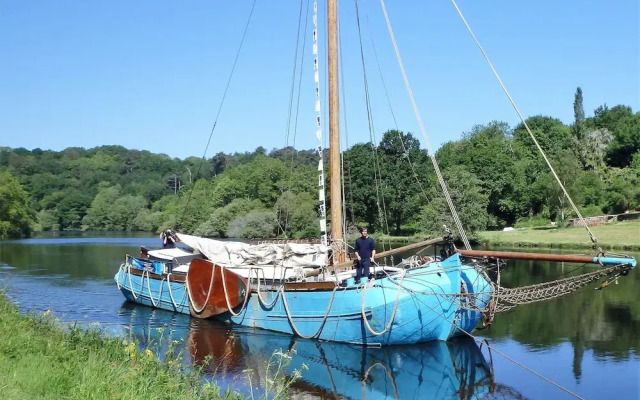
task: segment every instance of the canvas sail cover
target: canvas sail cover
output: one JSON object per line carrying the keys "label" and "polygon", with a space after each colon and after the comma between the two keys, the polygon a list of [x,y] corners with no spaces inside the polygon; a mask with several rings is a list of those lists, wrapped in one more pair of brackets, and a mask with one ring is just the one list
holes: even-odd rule
{"label": "canvas sail cover", "polygon": [[323,267],[327,264],[328,251],[329,247],[321,244],[301,244],[297,243],[275,244],[261,244],[255,245],[234,241],[224,241],[177,233],[180,241],[193,249],[198,251],[214,263],[227,267],[247,266],[251,265],[262,266],[304,267],[313,268]]}

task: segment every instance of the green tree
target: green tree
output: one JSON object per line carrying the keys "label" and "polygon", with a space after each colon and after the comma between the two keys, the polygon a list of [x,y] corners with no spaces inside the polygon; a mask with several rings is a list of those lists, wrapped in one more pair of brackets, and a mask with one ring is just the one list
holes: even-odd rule
{"label": "green tree", "polygon": [[[258,209],[262,207],[261,201],[255,200],[250,200],[242,198],[238,198],[223,207],[216,208],[204,222],[199,225],[195,232],[195,234],[212,237],[226,237],[229,229],[229,224],[236,219],[244,216],[250,211],[254,209]],[[240,229],[238,232],[233,232],[237,235],[240,235]]]}
{"label": "green tree", "polygon": [[300,238],[308,238],[319,237],[320,233],[319,228],[319,216],[317,210],[318,202],[308,193],[300,193],[296,195],[290,191],[286,191],[280,197],[275,205],[275,209],[278,228],[278,233],[281,233],[287,237]]}
{"label": "green tree", "polygon": [[100,184],[100,188],[97,194],[93,200],[90,207],[87,212],[82,221],[86,230],[110,230],[113,226],[113,221],[111,221],[112,213],[112,208],[116,201],[120,196],[121,187],[118,185],[109,187],[107,182]]}
{"label": "green tree", "polygon": [[274,236],[276,225],[275,215],[273,211],[267,210],[259,210],[252,210],[244,216],[236,219],[230,225],[230,230],[232,226],[235,230],[239,225],[240,227],[238,234],[233,236],[244,238],[270,238]]}
{"label": "green tree", "polygon": [[37,222],[35,230],[38,231],[56,231],[60,230],[60,225],[56,216],[56,210],[46,210],[42,209],[37,214]]}
{"label": "green tree", "polygon": [[[548,156],[553,157],[557,154],[571,149],[573,143],[570,128],[564,125],[559,119],[540,115],[539,116],[529,117],[526,121],[537,141]],[[528,157],[539,160],[543,163],[542,157],[530,136],[521,122],[514,130],[513,135],[515,141],[521,144],[522,148],[528,151]]]}
{"label": "green tree", "polygon": [[345,192],[346,208],[348,219],[353,222],[366,222],[371,226],[380,228],[384,227],[379,219],[378,206],[378,196],[376,192],[376,184],[374,170],[374,156],[372,151],[371,144],[356,144],[343,153],[344,160]]}
{"label": "green tree", "polygon": [[585,117],[583,102],[583,96],[582,89],[578,87],[575,94],[573,107],[574,109],[574,123],[571,130],[575,153],[578,159],[584,168],[588,166],[587,160],[588,152],[586,143],[586,139],[584,123]]}
{"label": "green tree", "polygon": [[135,223],[135,219],[142,209],[146,209],[147,201],[142,196],[124,195],[117,199],[110,210],[108,219],[110,222],[109,230],[126,231],[131,231],[136,227]]}
{"label": "green tree", "polygon": [[32,227],[32,216],[28,208],[28,196],[16,178],[7,171],[0,171],[0,239],[28,237],[31,233]]}
{"label": "green tree", "polygon": [[606,192],[604,196],[604,205],[603,210],[610,214],[624,213],[626,211],[634,209],[640,204],[640,178],[636,172],[629,168],[622,169],[616,168],[610,168],[608,171]]}
{"label": "green tree", "polygon": [[153,211],[146,208],[140,209],[133,222],[132,230],[150,232],[157,232],[162,222],[162,213],[159,211]]}
{"label": "green tree", "polygon": [[[491,216],[487,213],[488,195],[482,189],[478,178],[461,166],[454,166],[444,172],[444,177],[450,189],[457,212],[466,231],[472,234],[477,231],[486,229],[491,223]],[[438,236],[445,233],[444,225],[454,233],[457,229],[442,193],[434,187],[430,188],[433,200],[422,208],[420,215],[419,226],[422,231],[432,236]]]}
{"label": "green tree", "polygon": [[425,182],[427,178],[427,154],[420,149],[419,141],[409,133],[405,134],[399,131],[391,130],[384,134],[377,150],[381,180],[380,190],[383,197],[382,207],[387,216],[387,221],[394,234],[400,234],[402,225],[414,221],[420,206],[426,201],[424,189],[420,182]]}
{"label": "green tree", "polygon": [[532,207],[528,201],[528,186],[534,181],[527,175],[531,166],[528,149],[524,149],[521,143],[511,138],[511,131],[506,123],[494,121],[486,125],[475,125],[471,131],[466,133],[462,140],[445,144],[437,153],[436,157],[444,170],[457,166],[463,166],[478,179],[483,190],[489,197],[488,212],[496,217],[504,224],[511,225]]}

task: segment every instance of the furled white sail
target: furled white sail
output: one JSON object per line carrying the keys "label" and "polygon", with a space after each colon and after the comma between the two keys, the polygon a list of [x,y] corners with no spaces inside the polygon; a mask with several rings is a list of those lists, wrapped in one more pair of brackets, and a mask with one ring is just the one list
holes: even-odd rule
{"label": "furled white sail", "polygon": [[262,244],[254,245],[241,242],[216,240],[178,233],[181,242],[198,251],[214,263],[227,267],[250,266],[264,266],[299,267],[318,268],[327,265],[328,247],[321,244],[301,244],[297,243],[275,244]]}

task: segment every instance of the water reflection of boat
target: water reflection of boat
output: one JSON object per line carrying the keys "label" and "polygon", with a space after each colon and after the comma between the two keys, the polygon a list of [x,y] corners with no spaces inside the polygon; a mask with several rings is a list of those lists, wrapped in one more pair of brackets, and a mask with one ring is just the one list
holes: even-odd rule
{"label": "water reflection of boat", "polygon": [[[303,362],[309,369],[303,371],[302,377],[292,385],[290,394],[294,397],[316,398],[417,399],[444,399],[448,398],[475,399],[485,398],[494,388],[491,370],[480,349],[473,340],[438,341],[409,346],[401,346],[374,348],[295,338],[289,335],[269,333],[230,326],[215,321],[191,319],[185,316],[142,307],[125,306],[122,313],[130,313],[130,331],[141,343],[158,342],[184,339],[191,362],[204,366],[205,372],[216,378],[223,388],[233,388],[241,392],[248,392],[246,369],[252,369],[254,385],[258,385],[266,379],[266,364],[276,349],[288,350],[296,349],[287,370],[289,374],[295,369],[302,370]],[[166,326],[162,333],[156,328]]]}
{"label": "water reflection of boat", "polygon": [[447,342],[439,341],[410,346],[371,348],[366,348],[330,342],[324,342],[296,339],[282,335],[246,335],[240,339],[245,350],[252,354],[260,354],[267,358],[277,348],[296,349],[289,368],[301,370],[303,362],[309,369],[304,371],[300,380],[292,387],[296,390],[319,394],[322,398],[322,393],[332,394],[334,398],[399,399],[436,399],[459,398],[472,399],[485,397],[491,391],[492,379],[490,369],[474,340],[455,340]]}

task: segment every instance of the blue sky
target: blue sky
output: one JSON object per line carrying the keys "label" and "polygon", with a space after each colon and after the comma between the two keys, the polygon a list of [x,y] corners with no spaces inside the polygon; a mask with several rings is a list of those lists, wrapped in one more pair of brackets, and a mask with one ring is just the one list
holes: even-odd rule
{"label": "blue sky", "polygon": [[[250,9],[251,0],[217,1],[114,0],[110,1],[40,1],[0,0],[0,146],[61,150],[69,146],[88,148],[109,143],[181,157],[202,156]],[[462,9],[524,115],[550,114],[569,124],[573,118],[573,96],[578,85],[583,89],[587,116],[602,103],[630,105],[636,112],[640,107],[640,8],[638,0],[599,1],[577,0],[524,2],[509,0],[458,0]],[[515,125],[517,118],[449,0],[387,1],[387,6],[407,71],[433,146],[459,138],[474,125],[499,120]],[[284,146],[300,0],[258,0],[252,22],[207,157],[219,152],[251,151],[260,145],[268,149]],[[400,130],[418,133],[417,128],[377,0],[360,0],[365,59],[377,138],[394,126],[371,47],[374,42]],[[348,138],[343,133],[343,147],[369,140],[360,59],[353,1],[340,1],[344,92]],[[309,26],[302,70],[300,106],[295,144],[298,149],[315,148],[311,30]],[[320,1],[320,19],[325,17],[325,3]],[[321,59],[321,75],[324,86],[325,60]],[[321,52],[327,36],[320,31]]]}

